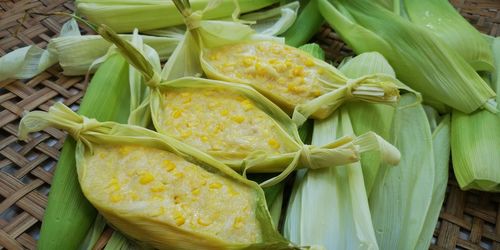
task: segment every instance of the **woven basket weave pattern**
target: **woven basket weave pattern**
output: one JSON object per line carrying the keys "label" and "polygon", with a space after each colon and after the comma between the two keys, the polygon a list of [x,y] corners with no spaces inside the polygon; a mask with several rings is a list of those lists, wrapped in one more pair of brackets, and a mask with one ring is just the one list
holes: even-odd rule
{"label": "woven basket weave pattern", "polygon": [[[56,129],[47,129],[31,136],[29,143],[19,142],[16,136],[20,117],[23,112],[39,109],[46,110],[56,101],[61,101],[66,105],[76,109],[85,91],[86,84],[83,77],[67,77],[62,75],[59,67],[55,66],[28,81],[10,80],[0,82],[0,248],[15,249],[35,249],[51,182],[59,154],[66,134]],[[465,192],[460,190],[454,179],[450,177],[447,194],[431,249],[491,249],[500,250],[500,194],[495,194],[473,191]],[[26,12],[48,13],[57,11],[66,12],[74,12],[73,1],[53,0],[45,0],[35,1],[31,0],[11,1],[0,0],[0,56],[20,47],[36,44],[41,47],[45,47],[50,38],[56,36],[67,17],[55,16],[25,15]],[[500,0],[480,0],[476,1],[452,0],[452,2],[469,21],[485,34],[500,36]],[[328,60],[338,64],[345,56],[352,55],[351,51],[329,27],[324,26],[314,39],[325,49]],[[81,30],[85,34],[89,30]]]}

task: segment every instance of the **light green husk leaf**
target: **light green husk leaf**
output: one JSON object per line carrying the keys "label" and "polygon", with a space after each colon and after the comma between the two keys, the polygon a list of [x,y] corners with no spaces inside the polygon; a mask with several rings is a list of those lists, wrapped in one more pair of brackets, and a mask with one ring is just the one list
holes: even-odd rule
{"label": "light green husk leaf", "polygon": [[436,226],[444,200],[447,186],[450,155],[450,130],[451,126],[450,116],[448,114],[440,119],[442,120],[437,122],[438,116],[428,117],[431,124],[437,124],[437,127],[432,129],[432,137],[434,154],[435,168],[435,175],[433,187],[432,197],[429,209],[425,218],[425,221],[415,249],[428,249],[430,245]]}
{"label": "light green husk leaf", "polygon": [[[282,180],[299,166],[307,168],[321,168],[355,162],[359,160],[358,155],[365,151],[379,151],[383,160],[393,164],[399,162],[399,152],[374,133],[367,133],[358,137],[345,137],[321,147],[305,145],[301,142],[297,132],[297,127],[283,111],[252,88],[244,85],[191,77],[185,77],[171,81],[161,81],[158,71],[154,68],[142,54],[129,43],[119,38],[109,27],[102,26],[97,30],[104,38],[113,42],[124,56],[142,75],[147,86],[151,88],[150,105],[153,124],[160,133],[172,134],[163,130],[160,121],[160,111],[164,108],[163,104],[164,94],[170,90],[196,88],[208,88],[221,89],[235,92],[247,98],[262,111],[277,125],[281,139],[280,143],[290,150],[286,153],[276,155],[263,151],[257,151],[238,156],[222,152],[206,152],[239,171],[258,172],[281,172],[281,174],[263,183],[263,186],[272,185]],[[172,65],[178,65],[171,59]],[[205,112],[214,112],[208,110]]]}
{"label": "light green husk leaf", "polygon": [[[404,200],[412,190],[421,190],[422,193],[417,203],[411,203],[407,206],[422,209],[414,220],[416,225],[423,223],[422,230],[408,231],[398,236],[393,237],[405,239],[410,242],[418,239],[417,249],[427,249],[430,242],[444,197],[446,189],[449,154],[449,117],[445,118],[439,124],[437,112],[431,108],[426,108],[426,113],[431,114],[429,120],[431,130],[426,132],[424,124],[427,120],[422,113],[422,108],[420,104],[404,107],[404,102],[396,109],[382,105],[373,104],[369,105],[361,105],[361,103],[349,103],[346,107],[353,122],[353,128],[356,133],[363,133],[367,131],[373,131],[379,134],[389,141],[399,145],[403,159],[415,153],[415,148],[420,147],[415,143],[426,144],[425,135],[433,131],[432,138],[433,150],[427,151],[427,155],[433,152],[435,172],[432,184],[432,193],[426,192],[428,183],[424,182],[414,187],[415,183],[402,181],[398,178],[407,179],[412,178],[414,172],[420,171],[431,171],[430,166],[421,167],[420,163],[409,160],[403,160],[396,170],[381,163],[377,155],[370,153],[364,153],[361,158],[365,183],[370,200],[374,204],[380,205],[377,199],[384,195],[383,186],[387,185],[396,190],[411,190],[407,192],[401,192],[399,197],[392,197],[392,201]],[[378,52],[370,52],[361,54],[346,62],[339,68],[342,72],[351,77],[356,77],[363,74],[376,73],[385,73],[394,76],[394,71],[385,59]],[[382,208],[371,214],[376,228],[388,228],[384,234],[376,231],[381,249],[391,249],[396,246],[387,246],[392,240],[387,240],[384,235],[397,234],[399,229],[396,225],[393,232],[390,226],[385,227],[380,225],[384,218],[404,212],[404,208],[394,208],[386,210]],[[408,142],[411,146],[401,142],[409,140],[401,136],[409,131],[415,134],[415,142]],[[425,204],[419,204],[425,196],[432,196],[429,207],[426,213]],[[418,129],[405,128],[403,123],[415,123],[413,126],[424,126]],[[393,172],[404,169],[413,171],[408,173],[403,172],[396,179]],[[412,227],[407,225],[414,222],[402,222],[401,228]],[[410,246],[398,245],[402,249],[415,249]],[[411,102],[406,95],[406,103]],[[399,184],[399,188],[392,187]],[[394,223],[399,223],[397,218]],[[422,120],[417,123],[416,119]]]}
{"label": "light green husk leaf", "polygon": [[295,21],[297,17],[297,13],[300,5],[298,1],[295,1],[288,4],[267,10],[260,11],[247,14],[241,16],[240,19],[246,22],[255,22],[251,26],[257,33],[265,35],[269,35],[273,36],[281,34],[287,30],[292,26]]}
{"label": "light green husk leaf", "polygon": [[425,0],[415,1],[405,0],[405,9],[412,23],[416,24],[429,30],[442,40],[444,43],[457,52],[477,71],[491,71],[495,70],[491,49],[488,42],[479,31],[460,15],[454,7],[446,0]]}
{"label": "light green husk leaf", "polygon": [[[372,225],[363,179],[362,169],[360,163],[355,163],[332,168],[300,170],[297,175],[288,207],[285,221],[284,234],[286,238],[297,244],[314,244],[321,245],[328,249],[378,249],[377,243]],[[313,145],[322,145],[334,139],[353,134],[352,127],[349,116],[342,107],[327,119],[315,121],[313,136]]]}
{"label": "light green husk leaf", "polygon": [[[420,233],[424,228],[425,219],[430,207],[434,186],[436,169],[434,159],[433,143],[430,128],[422,105],[415,105],[405,108],[398,108],[394,116],[394,124],[392,130],[395,146],[403,152],[400,164],[395,167],[382,166],[379,174],[384,176],[383,180],[374,185],[370,195],[370,208],[377,239],[380,249],[415,249]],[[400,105],[405,105],[414,102],[414,97],[404,94],[401,99]]]}
{"label": "light green husk leaf", "polygon": [[[106,55],[111,46],[111,44],[98,35],[91,35],[81,36],[79,32],[77,23],[73,19],[64,24],[59,37],[51,39],[48,44],[46,50],[40,48],[35,45],[24,47],[13,51],[0,58],[0,80],[4,80],[9,78],[24,79],[30,78],[42,72],[54,64],[59,63],[63,70],[63,74],[68,75],[84,75],[88,72],[94,72],[97,67],[91,67],[94,61]],[[161,60],[166,60],[173,51],[182,38],[182,34],[175,34],[173,33],[169,36],[162,37],[146,36],[142,36],[144,42],[159,53]],[[121,37],[127,40],[131,39],[132,35],[121,35]]]}
{"label": "light green husk leaf", "polygon": [[431,32],[402,18],[378,5],[366,0],[353,1],[341,0],[319,0],[320,11],[327,21],[341,36],[343,40],[359,54],[365,52],[376,51],[384,55],[396,71],[398,78],[423,95],[425,101],[431,103],[444,104],[466,113],[470,113],[484,106],[494,112],[496,104],[489,102],[496,95],[465,60]]}
{"label": "light green husk leaf", "polygon": [[104,230],[106,226],[106,222],[104,218],[100,215],[98,214],[96,217],[92,226],[89,230],[85,238],[82,242],[79,247],[80,250],[89,250],[93,249],[94,246],[100,237]]}
{"label": "light green husk leaf", "polygon": [[105,250],[133,250],[137,249],[137,250],[141,249],[128,240],[124,235],[117,231],[115,231],[107,243],[104,249]]}
{"label": "light green husk leaf", "polygon": [[[500,114],[492,114],[488,112],[482,111],[468,115],[454,110],[452,114],[451,145],[453,166],[455,175],[460,186],[463,190],[474,189],[486,191],[500,192],[500,172],[499,168],[500,156],[497,152],[500,147]],[[500,89],[500,38],[495,38],[492,42],[493,54],[495,61],[496,72],[492,76],[492,86],[496,88],[497,94]],[[500,101],[499,95],[496,102]]]}
{"label": "light green husk leaf", "polygon": [[[183,18],[177,11],[173,1],[155,0],[108,0],[104,1],[98,0],[76,0],[77,12],[81,15],[86,17],[94,23],[107,25],[117,32],[132,32],[136,27],[141,31],[145,31],[170,27],[183,24]],[[231,16],[235,7],[235,0],[221,0],[219,7],[209,11],[205,14],[208,19],[218,19]],[[251,12],[276,3],[279,0],[238,0],[237,2],[241,13]],[[211,0],[192,0],[191,5],[194,10],[202,10]]]}
{"label": "light green husk leaf", "polygon": [[[141,127],[110,122],[98,122],[97,120],[79,116],[61,103],[56,103],[48,112],[36,111],[26,114],[21,121],[19,129],[19,138],[26,139],[29,132],[39,131],[49,127],[55,127],[66,131],[77,140],[76,152],[77,172],[83,193],[108,221],[126,235],[154,247],[161,249],[173,248],[182,249],[296,249],[275,230],[265,202],[264,194],[261,188],[254,182],[249,181],[239,175],[230,168],[211,157],[197,150],[174,139]],[[93,154],[96,147],[101,145],[139,146],[156,149],[172,153],[216,175],[223,177],[226,181],[239,184],[249,188],[252,197],[251,201],[255,203],[255,218],[258,222],[257,227],[261,235],[261,241],[249,244],[233,243],[226,242],[211,234],[192,231],[186,228],[181,228],[172,223],[141,214],[140,202],[135,209],[129,206],[124,211],[116,211],[110,203],[98,199],[93,186],[87,186],[91,181],[92,176],[87,174],[89,159]],[[102,169],[103,173],[111,170],[112,162],[109,169]]]}

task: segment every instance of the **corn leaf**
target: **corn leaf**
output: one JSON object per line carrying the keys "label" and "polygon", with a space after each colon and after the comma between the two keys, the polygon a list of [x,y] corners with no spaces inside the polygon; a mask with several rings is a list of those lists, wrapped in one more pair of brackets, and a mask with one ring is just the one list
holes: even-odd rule
{"label": "corn leaf", "polygon": [[[75,141],[68,137],[63,147],[52,183],[49,198],[42,225],[40,238],[37,248],[42,249],[76,249],[84,238],[96,215],[96,211],[83,196],[79,186],[75,166]],[[128,98],[130,94],[127,86],[122,84],[128,80],[128,65],[122,57],[116,55],[109,58],[95,74],[82,101],[79,112],[88,116],[104,120],[114,120],[120,122],[126,122],[128,115]]]}
{"label": "corn leaf", "polygon": [[433,187],[432,197],[429,209],[425,218],[425,221],[417,243],[416,249],[428,249],[430,245],[439,217],[444,200],[448,181],[448,177],[450,154],[450,130],[451,126],[450,116],[446,115],[445,117],[442,117],[440,122],[437,121],[438,117],[429,118],[429,122],[437,124],[437,126],[432,131],[432,137],[434,154],[435,168],[435,175]]}
{"label": "corn leaf", "polygon": [[486,38],[474,27],[457,12],[451,3],[446,0],[423,0],[417,1],[405,0],[405,9],[412,23],[416,24],[431,31],[443,41],[444,43],[457,52],[477,71],[487,71],[491,72],[495,69],[491,49]]}
{"label": "corn leaf", "polygon": [[493,111],[496,105],[488,103],[496,95],[489,86],[485,83],[468,63],[459,54],[449,47],[429,30],[422,28],[370,1],[362,0],[353,1],[341,0],[319,0],[320,11],[327,21],[358,54],[371,51],[376,51],[384,55],[394,68],[398,78],[423,95],[425,101],[429,103],[446,105],[466,113],[470,113],[480,108],[485,107]]}
{"label": "corn leaf", "polygon": [[[183,24],[183,19],[172,1],[154,0],[108,0],[104,1],[98,0],[76,0],[77,12],[81,15],[86,17],[91,21],[98,24],[105,24],[117,32],[131,32],[136,28],[143,31],[159,29]],[[219,7],[206,12],[206,17],[210,19],[217,19],[231,16],[235,7],[235,1],[231,0],[222,0]],[[278,0],[237,0],[241,13],[245,13],[260,9],[278,2]],[[191,0],[191,6],[196,10],[201,10],[211,1],[207,0]]]}
{"label": "corn leaf", "polygon": [[[454,173],[461,188],[466,190],[473,189],[488,191],[500,192],[500,172],[498,166],[500,159],[500,155],[490,150],[497,150],[500,146],[500,115],[482,111],[467,115],[458,111],[454,111],[452,115],[451,144]],[[495,60],[496,71],[493,75],[492,84],[496,91],[500,91],[500,38],[495,38],[492,43],[493,53]],[[497,95],[497,103],[500,99]]]}

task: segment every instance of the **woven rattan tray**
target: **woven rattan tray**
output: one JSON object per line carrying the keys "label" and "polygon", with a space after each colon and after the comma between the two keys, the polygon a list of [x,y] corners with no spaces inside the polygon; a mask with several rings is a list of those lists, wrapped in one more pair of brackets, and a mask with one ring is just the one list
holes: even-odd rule
{"label": "woven rattan tray", "polygon": [[[19,142],[16,136],[20,116],[23,112],[38,109],[47,110],[55,101],[61,101],[70,106],[78,107],[79,102],[85,91],[86,83],[83,77],[67,77],[62,75],[59,67],[55,66],[28,81],[10,80],[0,82],[0,249],[35,249],[53,174],[65,136],[63,132],[53,129],[48,129],[36,135],[30,143]],[[431,249],[491,249],[500,250],[500,194],[471,191],[465,192],[460,190],[451,174],[446,199],[442,209],[439,222],[435,231]],[[57,16],[47,17],[37,16],[29,17],[22,21],[26,11],[46,13],[56,11],[73,12],[74,8],[72,1],[58,0],[14,0],[10,1],[0,0],[0,56],[23,46],[34,44],[44,48],[50,38],[56,36],[62,25],[69,18]],[[484,33],[500,37],[500,0],[452,0],[452,2],[468,20]],[[343,57],[351,53],[330,28],[325,26],[314,38],[325,49],[329,61],[338,62]]]}

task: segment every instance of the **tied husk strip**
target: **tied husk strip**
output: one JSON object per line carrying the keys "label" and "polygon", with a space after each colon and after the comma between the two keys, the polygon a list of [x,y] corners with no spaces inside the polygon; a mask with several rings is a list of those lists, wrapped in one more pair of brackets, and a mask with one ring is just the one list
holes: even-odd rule
{"label": "tied husk strip", "polygon": [[[255,192],[256,206],[256,217],[259,222],[259,227],[262,233],[262,242],[256,242],[249,245],[224,242],[200,233],[192,232],[161,223],[157,224],[150,218],[138,218],[115,214],[103,203],[94,203],[111,223],[127,234],[155,247],[163,248],[167,247],[186,248],[194,247],[200,249],[267,249],[272,246],[278,249],[297,249],[286,241],[274,228],[265,201],[262,189],[254,182],[246,180],[224,164],[197,150],[174,139],[141,127],[129,125],[124,125],[112,122],[98,122],[97,120],[79,116],[61,103],[56,103],[48,112],[34,111],[25,115],[20,123],[19,132],[19,138],[26,139],[29,132],[40,131],[50,126],[65,130],[77,140],[76,153],[78,175],[81,183],[85,177],[85,156],[93,153],[94,144],[101,145],[136,145],[156,148],[170,152],[179,156],[218,175],[228,178],[249,187]],[[188,242],[181,240],[191,238]],[[165,238],[165,231],[169,236]],[[144,220],[143,223],[135,220]],[[149,233],[143,232],[149,229]]]}
{"label": "tied husk strip", "polygon": [[[42,249],[76,249],[84,237],[96,215],[96,210],[90,205],[81,192],[78,182],[75,166],[75,152],[76,142],[69,137],[64,144],[53,179],[46,209],[37,248]],[[103,120],[111,120],[125,123],[128,116],[128,87],[122,84],[128,80],[128,66],[125,60],[119,55],[115,55],[107,59],[93,77],[81,104],[79,113]],[[61,238],[72,239],[61,241]]]}

